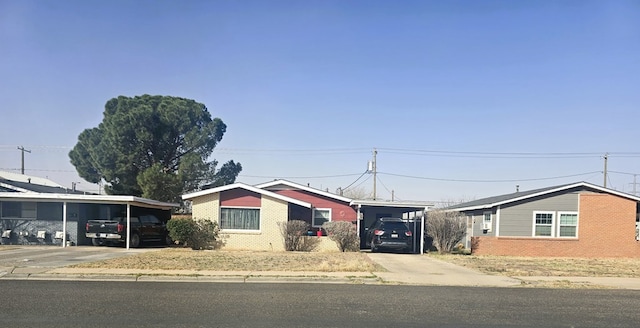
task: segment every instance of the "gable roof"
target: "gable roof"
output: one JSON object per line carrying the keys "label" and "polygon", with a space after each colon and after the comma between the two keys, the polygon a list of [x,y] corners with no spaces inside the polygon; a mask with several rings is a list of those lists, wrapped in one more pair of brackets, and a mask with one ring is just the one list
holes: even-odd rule
{"label": "gable roof", "polygon": [[486,209],[505,204],[528,199],[567,190],[578,187],[583,187],[611,194],[640,202],[640,197],[599,186],[585,182],[579,182],[562,185],[543,188],[527,191],[519,192],[484,198],[447,207],[446,210],[451,211],[463,211],[481,209]]}
{"label": "gable roof", "polygon": [[271,188],[279,185],[283,185],[288,187],[291,189],[296,189],[305,191],[326,197],[338,200],[349,203],[353,200],[352,199],[314,188],[289,181],[280,179],[281,180],[276,180],[269,182],[260,184],[255,186],[256,188],[265,189],[269,189],[274,190]]}
{"label": "gable roof", "polygon": [[281,200],[308,208],[312,208],[311,204],[300,200],[285,196],[263,189],[262,189],[242,183],[235,183],[231,184],[209,189],[199,191],[183,195],[182,198],[183,200],[187,200],[199,197],[206,195],[217,193],[229,190],[238,188],[246,190],[263,195]]}

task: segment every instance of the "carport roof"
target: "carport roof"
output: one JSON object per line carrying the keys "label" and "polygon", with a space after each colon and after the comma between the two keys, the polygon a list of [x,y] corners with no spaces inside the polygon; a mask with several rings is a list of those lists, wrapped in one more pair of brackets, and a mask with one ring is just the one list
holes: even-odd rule
{"label": "carport roof", "polygon": [[351,206],[355,205],[368,206],[388,207],[401,208],[410,208],[423,209],[435,206],[433,203],[423,202],[392,201],[374,200],[352,200],[350,203]]}
{"label": "carport roof", "polygon": [[180,205],[176,203],[161,202],[159,201],[133,196],[115,195],[87,195],[71,194],[49,193],[40,193],[30,192],[26,193],[16,192],[0,192],[0,200],[12,200],[31,201],[54,202],[70,202],[95,203],[128,204],[141,207],[163,209],[167,210]]}

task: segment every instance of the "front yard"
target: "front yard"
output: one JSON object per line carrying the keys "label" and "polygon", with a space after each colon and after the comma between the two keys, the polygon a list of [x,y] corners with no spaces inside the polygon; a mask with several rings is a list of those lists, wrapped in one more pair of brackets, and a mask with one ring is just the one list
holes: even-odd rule
{"label": "front yard", "polygon": [[604,258],[600,259],[574,258],[539,258],[504,256],[477,256],[428,254],[428,256],[489,274],[509,276],[553,276],[566,277],[570,276],[583,277],[617,277],[640,278],[640,258]]}
{"label": "front yard", "polygon": [[365,253],[355,252],[271,252],[249,251],[195,251],[184,248],[168,248],[159,251],[147,252],[140,254],[102,261],[78,264],[71,267],[84,268],[148,269],[175,270],[202,270],[225,271],[307,271],[330,272],[361,272],[384,271],[384,269],[369,259]]}

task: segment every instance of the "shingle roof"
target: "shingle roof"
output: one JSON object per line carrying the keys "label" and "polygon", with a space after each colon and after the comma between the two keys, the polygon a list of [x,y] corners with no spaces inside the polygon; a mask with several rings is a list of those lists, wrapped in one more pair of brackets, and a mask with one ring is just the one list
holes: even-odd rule
{"label": "shingle roof", "polygon": [[46,193],[69,194],[87,194],[86,192],[78,191],[74,191],[71,189],[69,189],[58,187],[41,185],[33,183],[24,182],[16,181],[0,178],[0,191],[6,191],[10,192],[19,191],[35,192],[40,193]]}
{"label": "shingle roof", "polygon": [[640,201],[640,197],[609,189],[585,182],[577,182],[579,183],[574,183],[555,186],[507,194],[484,198],[451,206],[447,207],[446,210],[468,210],[488,208],[495,206],[539,196],[578,187],[584,187],[620,196],[634,200]]}

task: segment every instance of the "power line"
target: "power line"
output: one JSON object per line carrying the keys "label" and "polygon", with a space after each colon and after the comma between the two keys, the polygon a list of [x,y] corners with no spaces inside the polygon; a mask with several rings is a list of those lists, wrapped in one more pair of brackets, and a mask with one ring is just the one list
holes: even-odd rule
{"label": "power line", "polygon": [[483,180],[461,179],[436,178],[430,177],[424,177],[405,175],[391,173],[379,172],[379,174],[400,177],[416,179],[437,181],[456,182],[462,182],[485,183],[513,182],[528,181],[534,181],[551,180],[565,178],[587,175],[597,173],[601,173],[601,171],[594,171],[578,174],[550,177],[536,178],[514,179]]}
{"label": "power line", "polygon": [[368,173],[368,171],[364,171],[358,178],[346,187],[343,189],[341,190],[343,191],[348,190],[349,186],[350,187],[354,184],[367,173]]}
{"label": "power line", "polygon": [[360,173],[357,173],[353,174],[345,174],[337,175],[315,176],[267,176],[245,175],[239,175],[239,177],[259,178],[270,179],[306,179],[327,178],[347,177],[350,176],[356,176]]}

